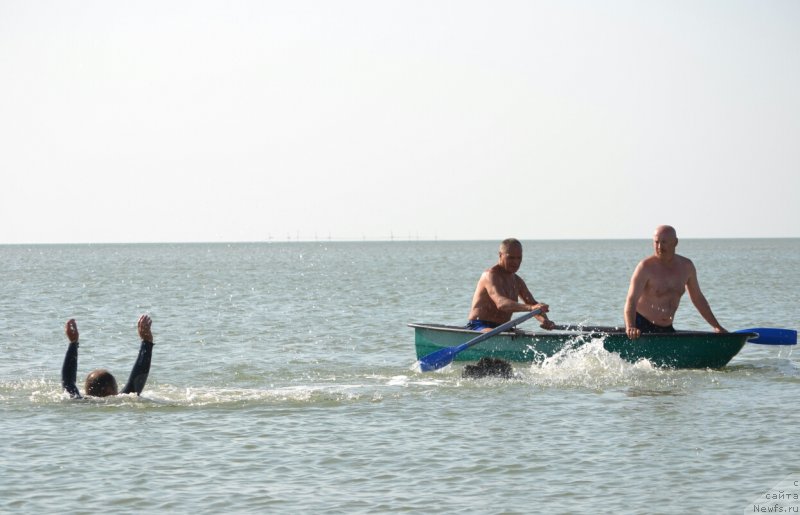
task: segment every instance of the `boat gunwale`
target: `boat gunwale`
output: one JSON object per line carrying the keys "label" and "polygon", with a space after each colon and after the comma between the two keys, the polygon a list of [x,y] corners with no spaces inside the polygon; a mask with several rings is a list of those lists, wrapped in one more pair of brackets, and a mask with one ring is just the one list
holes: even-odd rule
{"label": "boat gunwale", "polygon": [[[498,335],[510,335],[538,337],[552,335],[587,334],[612,335],[625,334],[626,330],[622,327],[607,326],[588,326],[570,325],[550,331],[537,331],[511,330],[498,333]],[[738,333],[719,333],[708,331],[677,330],[670,333],[643,333],[643,336],[652,337],[668,337],[672,338],[686,336],[726,336],[735,335],[744,337],[748,340],[758,336],[756,332]],[[457,326],[441,324],[419,323],[407,323],[407,326],[415,328],[475,334],[480,335],[482,331],[475,331],[462,326]]]}

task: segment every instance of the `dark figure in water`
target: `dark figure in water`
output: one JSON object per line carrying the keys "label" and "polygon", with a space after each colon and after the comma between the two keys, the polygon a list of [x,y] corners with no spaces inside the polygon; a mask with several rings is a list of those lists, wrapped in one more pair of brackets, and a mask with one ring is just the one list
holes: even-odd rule
{"label": "dark figure in water", "polygon": [[[138,321],[138,333],[142,341],[138,356],[125,387],[119,392],[115,378],[108,370],[98,369],[91,372],[87,377],[85,383],[86,396],[101,397],[123,394],[135,393],[139,395],[143,390],[148,377],[151,363],[153,345],[151,329],[152,321],[148,315],[142,315]],[[62,384],[65,390],[73,398],[82,398],[76,383],[77,366],[78,358],[79,334],[75,320],[71,319],[66,322],[65,331],[70,342],[64,360],[62,368]]]}
{"label": "dark figure in water", "polygon": [[496,377],[500,377],[508,379],[513,377],[513,369],[510,363],[501,359],[490,357],[482,357],[476,364],[467,365],[463,370],[462,377],[467,378],[480,378],[489,376]]}

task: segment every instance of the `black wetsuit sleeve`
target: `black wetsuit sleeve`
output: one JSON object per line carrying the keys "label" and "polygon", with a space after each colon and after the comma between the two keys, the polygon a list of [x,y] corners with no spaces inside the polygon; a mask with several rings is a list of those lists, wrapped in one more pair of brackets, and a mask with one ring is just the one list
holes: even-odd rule
{"label": "black wetsuit sleeve", "polygon": [[133,393],[140,395],[144,388],[149,374],[151,364],[152,352],[154,344],[151,342],[142,341],[137,359],[132,369],[127,383],[120,393],[126,394]]}
{"label": "black wetsuit sleeve", "polygon": [[73,398],[81,398],[80,392],[76,384],[76,379],[78,356],[78,342],[74,342],[69,344],[64,360],[61,373],[62,377],[62,385],[65,391]]}

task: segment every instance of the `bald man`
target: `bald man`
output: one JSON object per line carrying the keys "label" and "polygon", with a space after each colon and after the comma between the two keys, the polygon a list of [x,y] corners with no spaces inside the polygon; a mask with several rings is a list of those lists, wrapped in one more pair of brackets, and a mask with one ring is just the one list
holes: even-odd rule
{"label": "bald man", "polygon": [[700,314],[713,328],[716,333],[727,332],[718,322],[699,286],[696,270],[691,260],[675,253],[678,241],[675,229],[667,224],[656,228],[653,238],[654,254],[641,261],[633,272],[624,310],[624,317],[628,338],[636,339],[643,333],[674,332],[673,321],[683,293],[688,291],[690,299]]}

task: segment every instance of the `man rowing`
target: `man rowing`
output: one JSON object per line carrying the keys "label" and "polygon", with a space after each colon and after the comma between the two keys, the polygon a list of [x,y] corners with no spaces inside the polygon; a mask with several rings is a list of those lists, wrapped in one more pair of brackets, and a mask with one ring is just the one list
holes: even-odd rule
{"label": "man rowing", "polygon": [[556,325],[545,315],[549,310],[549,305],[537,302],[521,277],[517,275],[522,259],[522,245],[517,239],[509,238],[500,243],[497,263],[482,273],[474,293],[467,328],[478,331],[488,331],[509,321],[514,312],[528,312],[541,309],[540,314],[534,316],[540,321],[542,329],[552,330]]}

